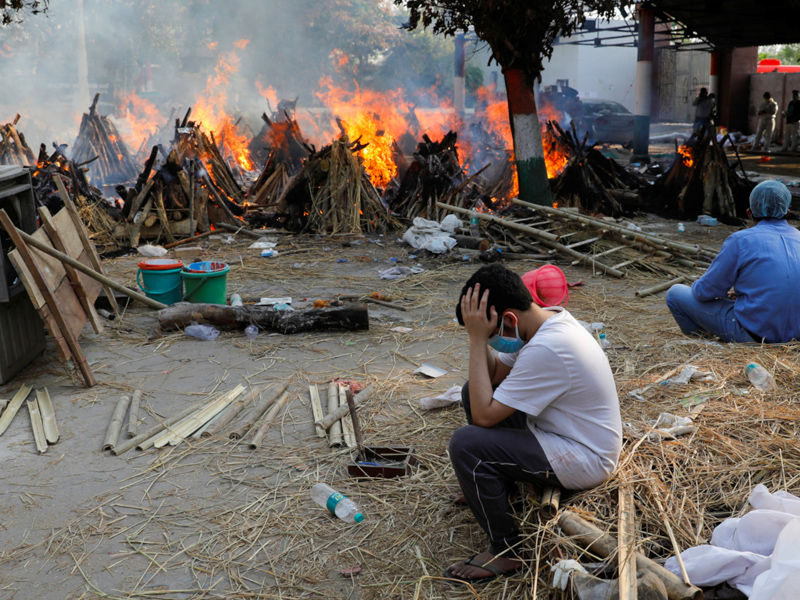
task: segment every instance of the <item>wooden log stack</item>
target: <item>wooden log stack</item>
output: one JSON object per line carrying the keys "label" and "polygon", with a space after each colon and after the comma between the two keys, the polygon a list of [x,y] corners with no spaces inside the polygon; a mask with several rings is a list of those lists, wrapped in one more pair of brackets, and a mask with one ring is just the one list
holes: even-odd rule
{"label": "wooden log stack", "polygon": [[0,125],[0,165],[6,165],[29,166],[35,166],[36,162],[35,156],[27,144],[24,135],[15,128],[21,117],[18,113],[12,122]]}
{"label": "wooden log stack", "polygon": [[91,176],[99,183],[118,184],[129,182],[135,179],[137,170],[129,148],[120,135],[116,127],[108,117],[98,114],[96,109],[100,94],[96,94],[88,112],[83,115],[78,135],[73,147],[73,162],[90,165]]}

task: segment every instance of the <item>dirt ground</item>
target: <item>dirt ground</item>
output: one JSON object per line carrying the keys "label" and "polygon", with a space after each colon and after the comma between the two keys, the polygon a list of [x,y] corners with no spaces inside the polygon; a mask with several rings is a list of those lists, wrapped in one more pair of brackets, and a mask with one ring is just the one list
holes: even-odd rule
{"label": "dirt ground", "polygon": [[[203,241],[202,259],[229,262],[228,292],[248,297],[292,297],[295,309],[310,305],[314,300],[381,292],[404,310],[369,304],[370,331],[305,333],[291,336],[262,331],[252,343],[239,331],[225,331],[214,341],[201,341],[177,332],[157,333],[157,313],[134,302],[99,335],[86,327],[80,341],[99,383],[86,390],[57,356],[50,341],[45,354],[0,390],[0,398],[11,398],[21,384],[49,389],[62,438],[43,455],[36,452],[27,411],[23,408],[0,440],[3,496],[0,512],[0,599],[72,600],[82,598],[469,598],[471,591],[434,579],[451,563],[486,548],[485,536],[466,510],[451,505],[447,496],[458,488],[445,451],[452,431],[465,422],[459,406],[426,412],[420,408],[420,399],[441,394],[467,377],[467,336],[454,320],[454,303],[462,284],[480,264],[457,253],[450,259],[418,256],[395,235],[342,238],[276,235],[280,257],[261,258],[248,238],[225,235]],[[703,352],[725,360],[724,347],[682,337],[660,294],[637,300],[634,291],[666,280],[650,271],[634,272],[621,281],[597,275],[583,267],[556,260],[573,284],[568,309],[585,322],[601,322],[614,348],[607,353],[617,379],[625,422],[640,422],[652,417],[626,393]],[[290,401],[257,451],[229,440],[227,433],[241,426],[253,409],[246,411],[217,437],[186,440],[177,447],[112,456],[100,449],[118,397],[143,390],[140,430],[197,402],[242,384],[249,387],[289,381]],[[378,393],[360,411],[365,444],[412,446],[420,464],[410,477],[391,480],[353,480],[345,472],[352,451],[332,448],[315,433],[308,387],[337,377],[377,386]],[[360,504],[367,519],[361,524],[343,524],[311,501],[309,490],[317,481],[325,481]],[[735,229],[686,223],[686,233],[678,234],[676,223],[645,216],[635,221],[646,230],[715,248]],[[547,566],[530,564],[530,570],[481,592],[481,598],[561,597],[536,585],[531,573]],[[136,256],[105,261],[110,277],[135,287]],[[422,267],[425,271],[397,281],[380,280],[378,271],[396,264]],[[435,380],[412,372],[425,361],[448,372]],[[525,259],[507,263],[521,274],[543,263]],[[359,566],[362,571],[353,578],[342,576],[340,570]],[[407,334],[391,330],[399,326],[412,329]],[[742,374],[735,385],[747,385]]]}

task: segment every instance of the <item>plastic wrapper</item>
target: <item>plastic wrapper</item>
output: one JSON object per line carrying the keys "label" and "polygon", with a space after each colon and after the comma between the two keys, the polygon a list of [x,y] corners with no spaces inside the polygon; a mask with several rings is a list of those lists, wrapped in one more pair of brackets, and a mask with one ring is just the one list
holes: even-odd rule
{"label": "plastic wrapper", "polygon": [[205,341],[211,341],[216,340],[220,333],[220,331],[209,325],[200,325],[194,322],[185,328],[185,333],[187,336],[196,338]]}

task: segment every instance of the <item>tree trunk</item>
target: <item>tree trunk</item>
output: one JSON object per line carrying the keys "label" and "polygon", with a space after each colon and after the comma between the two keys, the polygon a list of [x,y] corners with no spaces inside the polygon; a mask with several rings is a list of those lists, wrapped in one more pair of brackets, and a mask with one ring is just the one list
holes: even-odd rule
{"label": "tree trunk", "polygon": [[252,306],[233,307],[224,305],[208,304],[178,303],[158,311],[160,328],[165,330],[186,327],[194,321],[201,324],[209,324],[220,328],[243,329],[252,323],[263,329],[267,329],[286,334],[334,329],[345,330],[369,330],[368,310],[366,304],[355,304],[337,308],[309,309],[297,311],[276,311],[272,307]]}
{"label": "tree trunk", "polygon": [[538,205],[549,206],[553,203],[546,170],[541,132],[532,85],[526,83],[522,69],[505,69],[504,74],[508,98],[510,122],[512,131],[519,186],[519,198]]}

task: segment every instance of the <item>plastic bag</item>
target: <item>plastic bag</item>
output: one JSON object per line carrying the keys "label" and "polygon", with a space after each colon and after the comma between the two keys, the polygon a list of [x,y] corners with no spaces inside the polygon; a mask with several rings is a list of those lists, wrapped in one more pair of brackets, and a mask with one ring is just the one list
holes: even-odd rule
{"label": "plastic bag", "polygon": [[576,571],[587,575],[586,569],[577,561],[572,559],[562,560],[551,567],[551,571],[553,574],[553,581],[552,586],[562,590],[566,590],[571,574]]}
{"label": "plastic bag", "polygon": [[212,341],[216,340],[220,333],[220,331],[209,325],[200,325],[193,321],[192,324],[186,327],[185,332],[187,336],[196,338],[205,341]]}
{"label": "plastic bag", "polygon": [[165,256],[167,254],[168,250],[160,246],[156,246],[147,244],[136,248],[140,255],[151,258],[156,258]]}
{"label": "plastic bag", "polygon": [[425,410],[429,410],[452,405],[461,401],[461,394],[462,386],[455,385],[442,394],[436,397],[432,397],[422,398],[420,401],[421,408]]}

